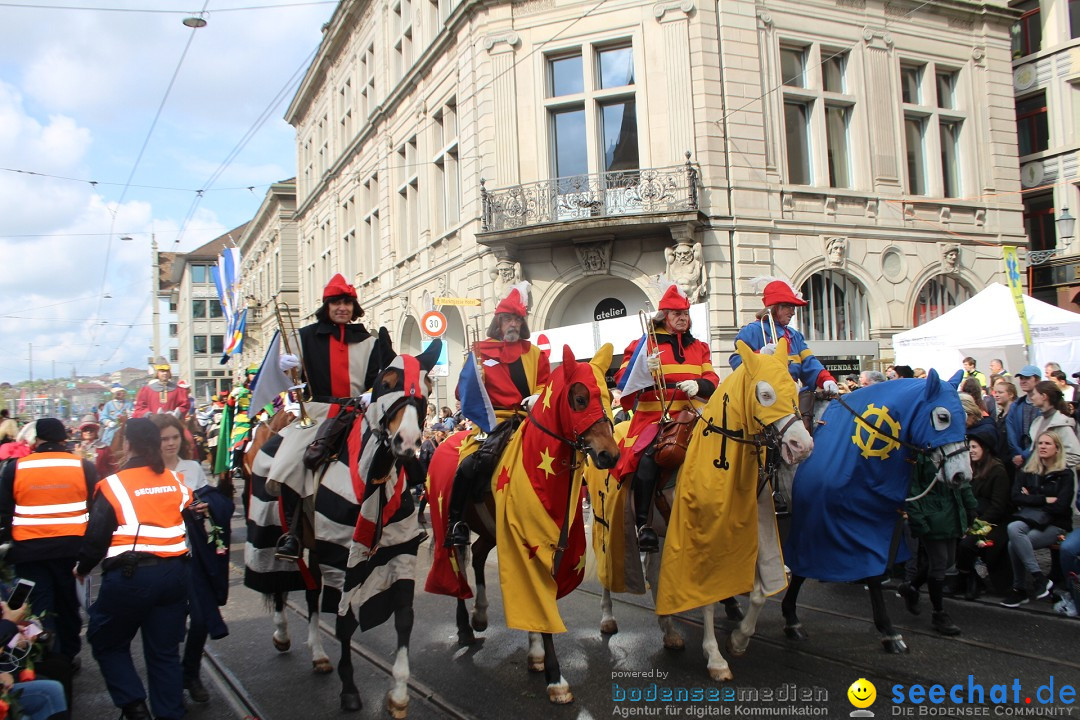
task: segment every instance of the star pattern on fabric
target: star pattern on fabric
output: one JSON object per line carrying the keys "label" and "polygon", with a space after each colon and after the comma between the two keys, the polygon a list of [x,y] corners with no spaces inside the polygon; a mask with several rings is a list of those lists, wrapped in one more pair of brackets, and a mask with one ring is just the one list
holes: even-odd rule
{"label": "star pattern on fabric", "polygon": [[540,462],[537,466],[538,469],[543,470],[547,476],[554,475],[554,470],[552,466],[554,459],[554,457],[549,454],[547,448],[544,448],[541,453],[541,458]]}
{"label": "star pattern on fabric", "polygon": [[550,385],[544,389],[543,405],[545,409],[550,409],[551,397],[552,394]]}
{"label": "star pattern on fabric", "polygon": [[575,565],[574,570],[575,574],[581,574],[584,572],[586,564],[586,558],[585,553],[582,553],[577,564]]}
{"label": "star pattern on fabric", "polygon": [[529,545],[528,542],[523,542],[523,546],[525,547],[529,554],[529,558],[530,560],[535,558],[539,548],[539,545]]}
{"label": "star pattern on fabric", "polygon": [[437,499],[437,505],[439,512],[440,517],[444,516],[443,507],[444,495],[441,491],[437,496],[436,501]]}
{"label": "star pattern on fabric", "polygon": [[496,491],[503,490],[506,485],[510,482],[510,475],[507,466],[503,466],[497,479],[496,487]]}

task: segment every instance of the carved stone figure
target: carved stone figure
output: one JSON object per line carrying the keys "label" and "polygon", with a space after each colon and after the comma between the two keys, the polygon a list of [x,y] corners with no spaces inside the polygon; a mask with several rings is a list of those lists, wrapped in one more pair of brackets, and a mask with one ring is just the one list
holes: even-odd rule
{"label": "carved stone figure", "polygon": [[825,255],[827,264],[833,266],[838,266],[842,265],[846,257],[847,243],[847,239],[843,237],[834,236],[825,238]]}
{"label": "carved stone figure", "polygon": [[503,258],[496,261],[495,267],[490,270],[489,274],[493,282],[493,296],[497,301],[505,296],[511,286],[525,280],[521,263]]}
{"label": "carved stone figure", "polygon": [[958,244],[950,243],[940,244],[942,269],[944,273],[954,273],[959,271],[960,267],[960,249]]}
{"label": "carved stone figure", "polygon": [[691,303],[699,302],[700,297],[707,291],[707,280],[701,243],[678,242],[674,247],[665,248],[664,252],[667,263],[666,273],[667,277],[676,282],[685,293]]}
{"label": "carved stone figure", "polygon": [[608,272],[610,247],[610,243],[595,243],[586,245],[579,245],[575,247],[583,270],[587,275],[604,273]]}

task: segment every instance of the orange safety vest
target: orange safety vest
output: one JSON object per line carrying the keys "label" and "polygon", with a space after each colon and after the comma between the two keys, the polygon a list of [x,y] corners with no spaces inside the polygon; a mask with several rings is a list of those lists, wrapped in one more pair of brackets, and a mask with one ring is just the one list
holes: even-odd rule
{"label": "orange safety vest", "polygon": [[14,484],[15,506],[12,523],[12,538],[17,542],[44,538],[79,537],[85,534],[88,518],[87,482],[81,458],[66,452],[41,452],[28,455],[17,460]]}
{"label": "orange safety vest", "polygon": [[106,556],[112,558],[130,550],[165,557],[181,556],[188,552],[185,526],[181,512],[191,501],[191,493],[176,473],[170,470],[159,475],[147,466],[123,470],[99,482],[98,490],[113,507],[118,523]]}

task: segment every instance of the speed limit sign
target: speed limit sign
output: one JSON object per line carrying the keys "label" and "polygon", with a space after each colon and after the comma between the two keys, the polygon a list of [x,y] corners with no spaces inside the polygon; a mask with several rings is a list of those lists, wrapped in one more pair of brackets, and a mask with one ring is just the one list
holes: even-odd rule
{"label": "speed limit sign", "polygon": [[443,336],[447,328],[447,320],[444,314],[434,309],[423,314],[421,320],[421,324],[425,333],[432,338]]}

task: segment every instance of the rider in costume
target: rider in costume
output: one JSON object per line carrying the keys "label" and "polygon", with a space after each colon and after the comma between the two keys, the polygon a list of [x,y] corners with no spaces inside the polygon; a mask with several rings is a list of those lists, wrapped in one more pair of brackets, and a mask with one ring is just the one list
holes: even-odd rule
{"label": "rider in costume", "polygon": [[140,418],[152,413],[165,412],[172,412],[182,418],[186,416],[191,406],[191,400],[187,387],[173,380],[169,363],[160,360],[155,366],[156,378],[149,381],[147,385],[140,389],[136,396],[133,413],[133,418]]}
{"label": "rider in costume", "polygon": [[[677,284],[671,284],[662,296],[657,313],[649,320],[655,329],[658,348],[651,349],[647,361],[651,373],[662,367],[666,386],[660,393],[654,386],[623,394],[619,402],[624,409],[634,411],[625,437],[620,444],[620,460],[613,473],[622,482],[631,477],[634,499],[639,551],[656,552],[659,548],[658,536],[649,523],[649,515],[660,471],[654,460],[655,446],[661,418],[666,407],[671,416],[691,406],[691,398],[699,398],[699,403],[710,397],[719,384],[719,378],[713,369],[709,344],[693,337],[690,332],[689,300]],[[623,352],[623,362],[615,377],[617,384],[627,372],[635,350],[642,339],[636,339]]]}
{"label": "rider in costume", "polygon": [[[510,421],[515,429],[527,411],[522,409],[523,402],[536,396],[549,379],[550,369],[548,359],[528,340],[530,332],[526,321],[528,282],[513,286],[497,306],[485,340],[476,342],[472,349],[482,374],[482,380],[500,425]],[[480,430],[475,426],[460,447],[458,469],[454,478],[449,507],[446,545],[466,546],[470,539],[470,530],[463,519],[468,502],[477,496],[484,483],[490,483],[490,474],[474,470],[471,463],[463,463],[484,443],[478,437]],[[512,433],[493,430],[489,437],[501,438],[504,445]]]}
{"label": "rider in costume", "polygon": [[[301,328],[298,333],[308,393],[312,399],[304,404],[307,414],[319,424],[337,415],[340,409],[336,399],[358,397],[371,387],[377,376],[396,356],[385,327],[372,336],[363,324],[352,322],[364,316],[355,290],[340,273],[334,275],[324,289],[321,306],[315,314],[316,322]],[[263,452],[269,451],[273,458],[267,478],[267,490],[274,494],[280,489],[282,505],[290,528],[278,541],[277,556],[287,559],[298,559],[301,551],[298,535],[297,510],[300,500],[313,497],[316,478],[301,464],[304,451],[317,434],[317,427],[302,429],[294,422],[264,445]],[[286,372],[301,366],[300,356],[285,354],[280,357],[280,368]]]}
{"label": "rider in costume", "polygon": [[111,388],[112,398],[104,404],[100,414],[100,421],[104,429],[101,434],[101,441],[106,445],[111,445],[115,433],[119,425],[118,419],[121,414],[131,417],[133,410],[133,404],[126,399],[126,389],[118,383],[114,383]]}

